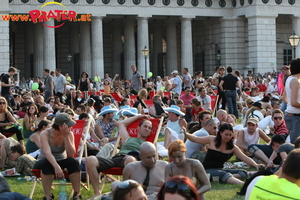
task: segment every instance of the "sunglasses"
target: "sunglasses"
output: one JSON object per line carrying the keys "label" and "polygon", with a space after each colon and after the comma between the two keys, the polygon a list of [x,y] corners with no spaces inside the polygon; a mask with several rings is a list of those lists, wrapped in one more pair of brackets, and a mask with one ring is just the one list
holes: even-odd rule
{"label": "sunglasses", "polygon": [[122,182],[121,182],[118,187],[122,189],[124,189],[128,187],[130,183],[138,184],[139,183],[133,180],[127,180]]}
{"label": "sunglasses", "polygon": [[274,120],[279,120],[277,119],[282,120],[282,117],[274,117]]}
{"label": "sunglasses", "polygon": [[51,101],[49,102],[54,103],[56,101]]}
{"label": "sunglasses", "polygon": [[7,104],[4,102],[0,102],[0,106],[1,105]]}
{"label": "sunglasses", "polygon": [[185,191],[183,192],[190,193],[190,189],[188,185],[182,183],[178,183],[174,181],[167,181],[165,185],[166,188],[170,188],[172,189],[176,187],[179,189],[177,190]]}
{"label": "sunglasses", "polygon": [[217,127],[212,127],[215,129],[217,129]]}
{"label": "sunglasses", "polygon": [[74,114],[72,113],[68,113],[66,114],[74,116]]}

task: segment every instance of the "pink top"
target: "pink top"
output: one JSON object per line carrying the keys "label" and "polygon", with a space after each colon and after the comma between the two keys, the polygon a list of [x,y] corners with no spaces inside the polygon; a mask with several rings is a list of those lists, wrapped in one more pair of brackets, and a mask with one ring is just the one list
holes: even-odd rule
{"label": "pink top", "polygon": [[180,95],[180,99],[184,102],[184,105],[189,105],[190,107],[191,103],[191,100],[196,97],[192,95],[191,95],[187,98],[185,94],[181,96]]}

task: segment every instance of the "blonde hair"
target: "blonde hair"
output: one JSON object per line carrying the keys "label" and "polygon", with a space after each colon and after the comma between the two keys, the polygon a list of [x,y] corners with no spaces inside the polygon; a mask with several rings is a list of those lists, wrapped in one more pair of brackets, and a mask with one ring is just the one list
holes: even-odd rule
{"label": "blonde hair", "polygon": [[0,100],[3,100],[5,102],[4,109],[3,109],[6,114],[7,110],[7,101],[4,97],[0,96]]}
{"label": "blonde hair", "polygon": [[148,95],[148,93],[146,89],[141,89],[138,93],[139,100],[140,99],[144,99],[145,98],[146,99]]}

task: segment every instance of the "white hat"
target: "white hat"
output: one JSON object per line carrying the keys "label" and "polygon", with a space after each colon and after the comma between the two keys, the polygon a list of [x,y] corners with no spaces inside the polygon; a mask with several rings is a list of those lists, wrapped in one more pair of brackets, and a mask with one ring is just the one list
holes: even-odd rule
{"label": "white hat", "polygon": [[159,76],[157,76],[157,78],[162,78]]}
{"label": "white hat", "polygon": [[118,115],[122,115],[122,111],[126,110],[124,109],[128,109],[131,107],[128,105],[124,105],[126,106],[122,106],[120,110],[115,114]]}
{"label": "white hat", "polygon": [[178,74],[178,72],[179,71],[175,70],[170,74]]}
{"label": "white hat", "polygon": [[100,114],[98,115],[102,115],[113,112],[117,112],[119,110],[115,108],[113,108],[110,106],[106,106],[102,108]]}
{"label": "white hat", "polygon": [[138,111],[137,108],[135,108],[131,107],[131,108],[123,110],[121,113],[122,116],[128,116],[126,115],[134,116],[141,115],[137,113],[139,112]]}
{"label": "white hat", "polygon": [[163,109],[166,111],[171,112],[172,112],[181,116],[182,116],[186,115],[182,112],[181,112],[179,107],[175,105],[171,105],[171,107]]}

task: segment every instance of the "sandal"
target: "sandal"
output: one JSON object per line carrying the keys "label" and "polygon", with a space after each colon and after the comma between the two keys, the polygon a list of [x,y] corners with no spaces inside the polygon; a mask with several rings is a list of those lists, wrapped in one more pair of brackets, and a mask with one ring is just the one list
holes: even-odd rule
{"label": "sandal", "polygon": [[[53,200],[54,198],[54,196],[51,192],[51,199],[48,199],[49,200]],[[43,200],[47,200],[47,198],[45,195],[43,198]]]}
{"label": "sandal", "polygon": [[78,192],[75,192],[73,196],[72,200],[81,200],[82,198],[83,197],[79,194],[78,196]]}

